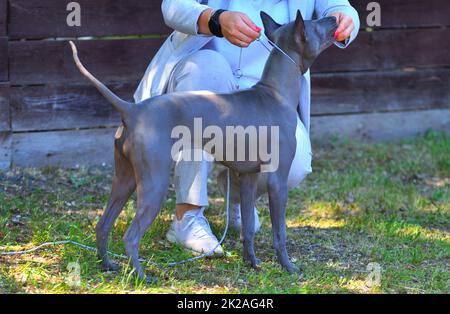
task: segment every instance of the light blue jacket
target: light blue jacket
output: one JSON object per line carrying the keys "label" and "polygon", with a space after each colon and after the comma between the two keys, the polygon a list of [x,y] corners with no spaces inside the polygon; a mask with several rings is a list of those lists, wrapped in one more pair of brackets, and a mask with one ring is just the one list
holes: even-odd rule
{"label": "light blue jacket", "polygon": [[[213,37],[198,34],[198,18],[205,9],[212,8],[227,8],[230,2],[226,0],[163,0],[162,5],[162,11],[165,23],[175,30],[164,43],[149,65],[139,86],[134,94],[134,98],[137,103],[149,98],[165,93],[169,79],[177,63],[187,55],[199,50],[209,42]],[[301,11],[305,20],[312,19],[314,11],[318,18],[327,16],[333,12],[344,12],[352,17],[355,25],[355,30],[345,44],[335,43],[341,48],[348,46],[357,36],[360,24],[357,11],[349,4],[348,0],[287,0],[288,2],[290,20],[295,20],[297,10]],[[300,108],[300,117],[308,132],[310,127],[310,96],[311,92],[310,75],[309,70],[300,80],[301,92],[299,96]]]}

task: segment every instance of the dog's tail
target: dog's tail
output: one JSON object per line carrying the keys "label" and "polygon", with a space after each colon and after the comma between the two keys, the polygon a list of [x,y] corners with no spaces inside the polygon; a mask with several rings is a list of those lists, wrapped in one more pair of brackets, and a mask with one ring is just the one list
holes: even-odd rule
{"label": "dog's tail", "polygon": [[125,118],[130,109],[133,104],[129,102],[123,100],[116,95],[108,88],[90,73],[83,65],[80,61],[78,55],[77,49],[74,43],[71,40],[70,43],[73,53],[73,57],[76,64],[81,73],[95,86],[98,90],[120,113],[123,119]]}

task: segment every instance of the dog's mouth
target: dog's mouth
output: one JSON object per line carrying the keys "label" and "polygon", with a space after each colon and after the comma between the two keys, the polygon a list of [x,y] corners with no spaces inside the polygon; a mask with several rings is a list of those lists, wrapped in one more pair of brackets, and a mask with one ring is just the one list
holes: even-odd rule
{"label": "dog's mouth", "polygon": [[333,16],[330,16],[325,18],[328,30],[327,35],[327,39],[330,40],[334,40],[335,33],[338,28],[337,19],[337,18]]}
{"label": "dog's mouth", "polygon": [[331,40],[333,40],[337,29],[337,27],[334,27],[328,32],[327,37]]}
{"label": "dog's mouth", "polygon": [[324,50],[333,44],[336,40],[334,36],[337,29],[337,27],[333,27],[326,35],[326,40],[321,44],[320,51],[322,51]]}
{"label": "dog's mouth", "polygon": [[338,28],[337,20],[336,17],[332,16],[326,18],[326,22],[328,30],[325,35],[326,39],[321,46],[321,50],[324,50],[335,42],[335,33]]}
{"label": "dog's mouth", "polygon": [[334,23],[334,24],[330,29],[328,33],[328,36],[332,38],[330,39],[334,39],[335,37],[336,32],[338,28],[338,27],[337,23]]}

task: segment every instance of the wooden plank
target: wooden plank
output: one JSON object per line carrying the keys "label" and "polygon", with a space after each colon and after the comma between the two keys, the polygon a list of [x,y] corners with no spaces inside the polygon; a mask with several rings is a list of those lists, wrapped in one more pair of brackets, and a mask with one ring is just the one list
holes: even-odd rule
{"label": "wooden plank", "polygon": [[97,36],[156,34],[169,34],[170,30],[164,23],[161,10],[161,1],[153,1],[131,0],[124,1],[110,0],[77,0],[81,8],[81,27],[68,27],[66,20],[69,13],[66,9],[70,1],[48,0],[31,1],[27,0],[9,0],[10,5],[9,26],[9,36],[14,39],[24,38],[33,39],[37,38],[64,37]]}
{"label": "wooden plank", "polygon": [[0,82],[4,81],[8,81],[8,38],[6,37],[0,37]]}
{"label": "wooden plank", "polygon": [[[131,0],[127,1],[101,0],[94,1],[84,0],[76,1],[81,4],[82,27],[68,27],[66,21],[68,11],[66,11],[67,2],[52,0],[31,1],[27,0],[10,0],[10,19],[9,23],[10,35],[13,39],[22,38],[41,38],[62,36],[66,37],[150,34],[169,33],[169,28],[164,25],[160,8],[161,3],[157,1],[151,1]],[[412,27],[449,25],[448,13],[450,9],[450,2],[441,0],[379,0],[382,12],[382,27],[388,28],[397,27]],[[352,5],[359,11],[362,27],[366,27],[367,15],[371,12],[367,11],[367,5],[372,0],[351,0]],[[6,13],[6,10],[1,10],[1,5],[7,0],[0,0],[0,12]]]}
{"label": "wooden plank", "polygon": [[[13,134],[13,165],[23,167],[38,167],[50,165],[68,168],[84,165],[88,166],[93,165],[110,164],[113,160],[113,141],[115,129],[93,129],[89,130],[49,132],[21,133]],[[314,142],[324,142],[337,135],[365,141],[397,140],[403,138],[420,134],[430,128],[444,131],[450,134],[450,109],[434,110],[346,115],[313,117],[311,134]]]}
{"label": "wooden plank", "polygon": [[400,70],[396,71],[360,72],[331,74],[317,74],[312,76],[312,113],[317,115],[351,113],[429,109],[450,108],[450,69],[439,69],[435,70],[405,71]]}
{"label": "wooden plank", "polygon": [[0,133],[0,170],[8,170],[11,165],[11,155],[12,157],[11,149],[12,139],[11,132],[5,131],[1,132]]}
{"label": "wooden plank", "polygon": [[[9,43],[10,57],[10,63],[9,68],[11,85],[43,84],[54,83],[86,83],[86,79],[79,72],[74,63],[68,41],[52,41],[18,41]],[[76,42],[80,58],[86,67],[103,82],[128,81],[140,80],[153,56],[162,44],[163,39],[121,39],[119,40],[92,40]]]}
{"label": "wooden plank", "polygon": [[356,40],[346,49],[340,49],[334,46],[326,50],[318,59],[312,68],[312,72],[328,72],[394,69],[408,67],[445,67],[450,66],[450,31],[447,29],[420,29],[418,30],[380,30],[372,32],[362,32]]}
{"label": "wooden plank", "polygon": [[432,110],[400,112],[361,114],[327,116],[313,117],[311,124],[311,135],[313,143],[325,142],[336,136],[353,140],[359,140],[367,142],[374,141],[393,141],[422,134],[428,129],[443,131],[450,135],[450,109],[442,109],[440,110]]}
{"label": "wooden plank", "polygon": [[5,36],[6,36],[7,32],[7,0],[0,0],[0,37]]}
{"label": "wooden plank", "polygon": [[13,149],[12,162],[14,166],[25,167],[40,167],[49,165],[67,168],[72,168],[81,165],[91,166],[92,165],[111,164],[113,160],[114,136],[116,129],[93,129],[89,130],[66,131],[50,132],[22,133],[13,134]]}
{"label": "wooden plank", "polygon": [[[313,68],[312,72],[331,72],[394,69],[408,67],[431,67],[450,66],[450,33],[445,29],[425,29],[416,31],[411,30],[379,31],[368,33],[362,33],[359,39],[347,49],[343,50],[336,47],[331,47],[320,56]],[[66,41],[27,41],[23,42],[10,42],[10,76],[11,84],[17,85],[55,83],[84,82],[84,78],[79,74],[72,60],[70,50]],[[89,69],[103,81],[124,81],[140,79],[152,57],[162,44],[162,40],[143,39],[133,40],[109,40],[79,41],[80,57]]]}
{"label": "wooden plank", "polygon": [[[355,73],[323,74],[317,74],[312,76],[312,114],[317,115],[351,113],[450,108],[450,69],[439,69],[441,70],[405,71],[359,72]],[[67,86],[53,85],[51,86],[24,86],[11,88],[11,106],[12,124],[14,131],[26,131],[106,127],[117,126],[119,122],[119,116],[108,102],[100,95],[96,89],[88,85],[73,85]],[[124,99],[131,100],[138,81],[128,83],[108,85],[111,89]]]}
{"label": "wooden plank", "polygon": [[[14,131],[52,130],[61,129],[107,127],[117,126],[120,121],[119,115],[98,91],[93,87],[89,85],[71,85],[67,86],[55,85],[49,86],[24,86],[11,88],[11,112]],[[133,101],[133,94],[139,82],[135,81],[127,83],[108,85],[112,90],[123,99]]]}
{"label": "wooden plank", "polygon": [[9,84],[5,83],[0,83],[0,131],[8,131],[11,129],[10,110],[10,91]]}
{"label": "wooden plank", "polygon": [[[450,11],[450,1],[434,0],[377,0],[381,8],[381,28],[406,27],[425,27],[450,25],[449,13]],[[370,11],[367,11],[367,4],[374,1],[370,0],[350,0],[351,3],[359,13],[362,27],[367,27],[367,17]]]}

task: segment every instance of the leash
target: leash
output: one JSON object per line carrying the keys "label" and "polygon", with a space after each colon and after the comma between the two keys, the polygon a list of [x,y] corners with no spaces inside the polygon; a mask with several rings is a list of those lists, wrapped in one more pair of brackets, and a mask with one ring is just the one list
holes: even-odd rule
{"label": "leash", "polygon": [[[239,91],[240,87],[240,83],[239,85],[240,80],[243,75],[241,66],[242,60],[243,48],[241,47],[240,49],[238,66],[235,72],[235,76],[238,80],[237,88]],[[286,57],[299,69],[300,69],[300,67],[297,62],[290,57],[285,51],[272,41],[266,36],[264,36],[265,38],[268,42],[270,44],[280,52]],[[256,39],[268,52],[272,52],[272,48],[271,50],[261,39],[261,37],[264,34],[260,34],[260,37]]]}
{"label": "leash", "polygon": [[[300,67],[297,62],[290,57],[285,51],[272,41],[268,38],[265,35],[266,40],[275,48],[291,61],[294,64],[300,69]],[[270,52],[273,50],[271,49],[265,45],[265,43],[260,39],[262,38],[257,38],[259,39],[256,39],[264,48]]]}
{"label": "leash", "polygon": [[[227,234],[229,227],[229,207],[230,185],[230,171],[227,167],[227,180],[226,203],[226,225],[221,239],[215,247],[210,251],[194,257],[179,261],[175,262],[170,262],[165,265],[141,258],[140,257],[139,262],[146,262],[147,264],[151,264],[161,268],[165,266],[169,266],[171,267],[195,261],[204,258],[204,257],[212,255],[217,248],[223,243]],[[69,240],[62,241],[46,242],[30,249],[19,251],[4,252],[0,252],[0,256],[7,256],[22,255],[29,254],[48,246],[67,245],[69,244],[80,247],[87,250],[93,251],[97,251],[96,247],[89,246],[75,241]],[[114,257],[128,260],[130,258],[127,256],[122,254],[118,254],[108,251],[108,254]]]}

